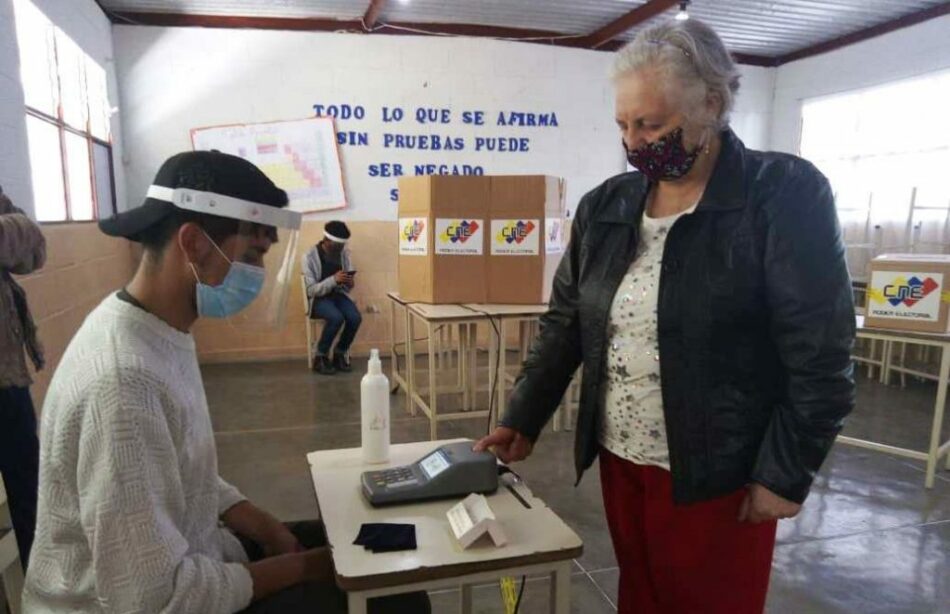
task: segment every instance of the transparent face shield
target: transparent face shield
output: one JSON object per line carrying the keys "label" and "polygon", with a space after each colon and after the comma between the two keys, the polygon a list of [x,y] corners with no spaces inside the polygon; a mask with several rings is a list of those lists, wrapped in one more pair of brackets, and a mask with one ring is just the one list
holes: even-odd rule
{"label": "transparent face shield", "polygon": [[302,214],[284,209],[209,192],[180,188],[173,189],[154,185],[147,190],[149,197],[171,202],[179,208],[237,220],[239,224],[238,232],[217,243],[207,237],[214,250],[203,267],[192,267],[196,280],[196,300],[200,318],[224,320],[234,328],[250,332],[278,330],[285,325]]}

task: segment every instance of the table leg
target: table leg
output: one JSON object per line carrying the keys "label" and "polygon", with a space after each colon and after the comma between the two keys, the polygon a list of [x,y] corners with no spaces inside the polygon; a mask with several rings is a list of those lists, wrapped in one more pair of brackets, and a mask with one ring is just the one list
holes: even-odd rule
{"label": "table leg", "polygon": [[406,354],[407,408],[411,416],[416,416],[416,411],[415,402],[413,398],[415,383],[415,358],[414,339],[415,335],[414,324],[414,318],[407,306],[406,311]]}
{"label": "table leg", "polygon": [[446,349],[447,361],[447,366],[450,368],[455,366],[454,357],[454,329],[456,327],[452,324],[448,324]]}
{"label": "table leg", "polygon": [[497,410],[491,418],[490,430],[494,430],[497,423],[504,414],[507,396],[506,393],[507,373],[506,364],[506,347],[505,320],[499,317],[499,324],[498,345],[499,343],[498,358],[499,362],[498,369],[499,380],[498,391]]}
{"label": "table leg", "polygon": [[488,365],[488,409],[497,413],[496,401],[497,395],[497,389],[498,363],[497,359],[498,355],[498,342],[494,327],[489,332]]}
{"label": "table leg", "polygon": [[519,356],[521,361],[523,362],[527,355],[529,339],[530,321],[528,320],[521,320],[519,323]]}
{"label": "table leg", "polygon": [[[905,342],[901,344],[900,363],[901,368],[907,366],[906,356],[907,352],[907,343]],[[900,385],[902,389],[906,387],[906,378],[907,374],[903,370],[900,374]]]}
{"label": "table leg", "polygon": [[937,393],[930,444],[928,451],[928,457],[925,484],[925,488],[932,488],[934,483],[936,468],[939,461],[937,456],[940,445],[940,440],[947,396],[948,380],[950,376],[950,345],[940,345],[941,358]]}
{"label": "table leg", "polygon": [[568,614],[570,610],[570,577],[571,563],[567,562],[560,565],[556,571],[551,574],[550,589],[550,608],[551,614]]}
{"label": "table leg", "polygon": [[458,324],[458,337],[457,342],[454,342],[452,350],[455,354],[456,382],[459,389],[463,389],[463,379],[464,375],[462,363],[462,351],[464,323]]}
{"label": "table leg", "polygon": [[[390,346],[391,368],[391,393],[398,392],[399,384],[397,383],[398,367],[398,357],[396,327],[396,301],[390,299]],[[308,348],[308,353],[311,351]]]}
{"label": "table leg", "polygon": [[427,325],[429,340],[428,348],[429,388],[430,432],[430,440],[435,441],[437,438],[437,429],[438,425],[437,414],[437,406],[438,392],[437,388],[438,380],[437,355],[433,333],[432,323],[427,321]]}
{"label": "table leg", "polygon": [[477,366],[477,324],[473,323],[469,327],[469,335],[467,347],[468,359],[468,368],[469,372],[468,379],[470,408],[474,409],[477,404],[478,367]]}
{"label": "table leg", "polygon": [[347,594],[348,606],[347,614],[367,614],[367,599],[360,593],[351,592]]}
{"label": "table leg", "polygon": [[471,585],[462,585],[460,588],[460,593],[459,608],[460,614],[471,614],[473,605],[473,593]]}
{"label": "table leg", "polygon": [[468,355],[465,346],[465,339],[468,335],[468,324],[459,324],[459,343],[458,348],[459,352],[458,371],[456,375],[458,378],[459,388],[462,392],[462,411],[468,411],[468,380],[466,377],[468,374]]}

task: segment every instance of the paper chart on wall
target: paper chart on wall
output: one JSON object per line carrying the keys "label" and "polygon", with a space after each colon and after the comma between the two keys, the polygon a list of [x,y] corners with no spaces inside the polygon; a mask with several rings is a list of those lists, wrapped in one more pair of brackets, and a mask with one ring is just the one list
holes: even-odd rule
{"label": "paper chart on wall", "polygon": [[288,193],[290,209],[304,213],[343,208],[346,204],[341,167],[334,125],[332,118],[321,117],[299,120],[197,128],[190,130],[194,150],[216,150],[239,156],[255,164],[279,187]]}

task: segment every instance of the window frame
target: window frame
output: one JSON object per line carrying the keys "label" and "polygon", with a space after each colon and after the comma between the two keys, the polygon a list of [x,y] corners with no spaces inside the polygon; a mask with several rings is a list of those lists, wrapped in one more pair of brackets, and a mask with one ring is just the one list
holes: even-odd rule
{"label": "window frame", "polygon": [[[84,71],[82,87],[84,91],[85,117],[84,129],[76,128],[66,122],[63,106],[62,80],[58,38],[57,34],[72,40],[66,33],[46,18],[54,33],[52,37],[53,52],[52,79],[55,83],[56,115],[54,116],[24,103],[25,115],[44,122],[56,127],[59,138],[59,151],[62,173],[64,204],[64,218],[55,220],[39,220],[39,224],[87,223],[101,220],[101,198],[108,198],[106,210],[115,216],[117,210],[117,204],[113,147],[111,128],[108,141],[92,134],[92,111],[87,80]],[[69,163],[66,142],[67,133],[85,139],[89,165],[89,180],[92,203],[92,218],[78,220],[74,218],[70,189]],[[104,195],[98,193],[97,166],[94,151],[95,146],[105,147],[108,153],[109,193]],[[77,43],[77,47],[86,61],[98,65]],[[42,13],[34,3],[33,8]]]}

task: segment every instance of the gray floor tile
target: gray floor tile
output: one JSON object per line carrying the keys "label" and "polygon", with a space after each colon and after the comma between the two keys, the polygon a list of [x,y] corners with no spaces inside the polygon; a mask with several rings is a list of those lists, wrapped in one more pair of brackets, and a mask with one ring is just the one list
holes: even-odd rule
{"label": "gray floor tile", "polygon": [[818,614],[837,612],[859,612],[863,614],[914,614],[950,612],[950,520],[934,524],[796,544],[781,545],[776,549],[768,604],[769,613],[806,612]]}
{"label": "gray floor tile", "polygon": [[591,572],[590,576],[595,583],[611,602],[616,605],[618,602],[619,578],[619,569],[615,568],[601,571]]}
{"label": "gray floor tile", "polygon": [[779,522],[778,543],[807,541],[813,539],[847,535],[872,530],[903,527],[910,525],[950,519],[950,484],[938,481],[932,490],[923,488],[923,473],[891,456],[843,445],[837,444],[818,477],[800,515],[793,520]]}

